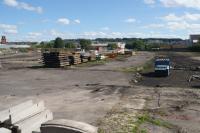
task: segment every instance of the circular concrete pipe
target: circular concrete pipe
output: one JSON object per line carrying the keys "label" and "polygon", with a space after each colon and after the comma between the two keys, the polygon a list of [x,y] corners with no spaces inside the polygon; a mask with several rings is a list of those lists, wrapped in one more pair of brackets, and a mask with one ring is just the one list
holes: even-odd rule
{"label": "circular concrete pipe", "polygon": [[97,133],[98,129],[98,128],[85,123],[69,120],[59,119],[61,120],[53,120],[46,123],[42,124],[41,129],[41,133]]}

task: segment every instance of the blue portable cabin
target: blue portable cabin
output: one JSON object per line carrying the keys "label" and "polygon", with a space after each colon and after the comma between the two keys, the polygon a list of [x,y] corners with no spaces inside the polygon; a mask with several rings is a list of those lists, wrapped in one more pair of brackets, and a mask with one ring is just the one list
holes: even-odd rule
{"label": "blue portable cabin", "polygon": [[170,60],[169,58],[159,58],[155,60],[155,74],[159,76],[169,76],[170,74],[170,63],[171,65]]}

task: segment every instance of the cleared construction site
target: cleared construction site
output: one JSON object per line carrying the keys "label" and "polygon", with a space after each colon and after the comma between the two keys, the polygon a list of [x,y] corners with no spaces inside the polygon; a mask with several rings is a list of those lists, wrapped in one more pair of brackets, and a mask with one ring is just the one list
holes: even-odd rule
{"label": "cleared construction site", "polygon": [[[67,133],[73,131],[77,133],[133,133],[143,132],[154,133],[200,133],[199,125],[200,121],[200,90],[199,92],[200,82],[197,78],[190,82],[188,81],[192,75],[199,75],[200,58],[198,53],[184,52],[129,52],[122,54],[111,53],[97,58],[90,54],[92,56],[83,56],[78,52],[66,52],[50,51],[30,51],[25,53],[5,54],[0,56],[1,61],[0,78],[0,133],[30,133],[34,132],[49,133]],[[166,77],[156,77],[154,74],[154,61],[155,57],[160,55],[170,57],[172,63],[171,74]]]}

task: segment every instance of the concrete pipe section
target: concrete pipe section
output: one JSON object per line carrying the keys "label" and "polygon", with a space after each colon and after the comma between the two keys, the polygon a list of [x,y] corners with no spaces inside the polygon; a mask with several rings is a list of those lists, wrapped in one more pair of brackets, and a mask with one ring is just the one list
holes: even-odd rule
{"label": "concrete pipe section", "polygon": [[41,129],[41,133],[97,133],[98,129],[98,128],[85,123],[73,121],[71,120],[66,120],[63,119],[59,120],[55,120],[49,121],[43,124],[42,123]]}
{"label": "concrete pipe section", "polygon": [[11,130],[9,130],[5,128],[0,128],[0,133],[11,133]]}

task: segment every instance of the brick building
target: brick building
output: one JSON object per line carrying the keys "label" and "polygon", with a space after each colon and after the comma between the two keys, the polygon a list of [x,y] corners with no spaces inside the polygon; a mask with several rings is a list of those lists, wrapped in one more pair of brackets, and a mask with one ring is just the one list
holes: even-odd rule
{"label": "brick building", "polygon": [[1,40],[1,44],[6,44],[7,43],[6,36],[2,36]]}

